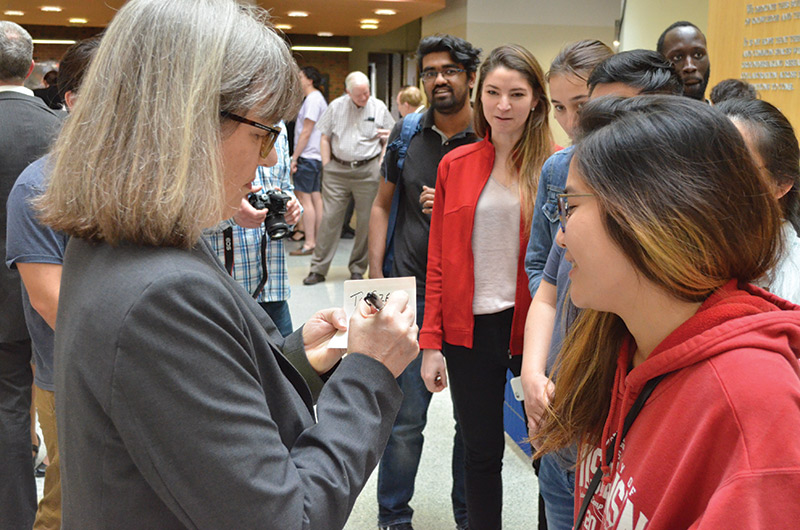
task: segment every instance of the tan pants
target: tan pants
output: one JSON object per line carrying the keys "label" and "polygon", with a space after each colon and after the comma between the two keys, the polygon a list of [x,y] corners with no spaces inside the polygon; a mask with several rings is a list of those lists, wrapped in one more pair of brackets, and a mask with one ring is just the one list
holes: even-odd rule
{"label": "tan pants", "polygon": [[311,263],[310,271],[326,276],[332,260],[336,252],[341,233],[345,213],[351,193],[354,198],[356,217],[356,223],[354,243],[348,266],[351,273],[365,274],[368,265],[367,242],[369,220],[371,207],[377,192],[379,181],[379,156],[374,160],[358,168],[352,169],[333,160],[323,167],[322,191],[323,215],[315,249]]}
{"label": "tan pants", "polygon": [[54,393],[37,387],[36,386],[34,400],[49,460],[45,477],[43,498],[40,500],[33,529],[38,530],[57,530],[61,528],[61,487],[59,461],[59,452],[57,434]]}

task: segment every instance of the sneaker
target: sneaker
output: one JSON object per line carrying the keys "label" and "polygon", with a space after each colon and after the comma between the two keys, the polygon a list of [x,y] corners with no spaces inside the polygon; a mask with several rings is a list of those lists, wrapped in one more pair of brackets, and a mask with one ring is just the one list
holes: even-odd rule
{"label": "sneaker", "polygon": [[412,524],[407,522],[405,523],[400,523],[392,525],[386,526],[380,526],[379,529],[382,530],[413,530]]}
{"label": "sneaker", "polygon": [[308,276],[303,280],[303,284],[307,286],[314,285],[321,282],[325,282],[325,277],[318,273],[310,272]]}

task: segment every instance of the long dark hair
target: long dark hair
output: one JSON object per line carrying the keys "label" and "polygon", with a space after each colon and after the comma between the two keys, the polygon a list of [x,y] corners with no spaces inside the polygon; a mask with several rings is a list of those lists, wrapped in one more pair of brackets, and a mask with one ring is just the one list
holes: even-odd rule
{"label": "long dark hair", "polygon": [[[677,96],[639,96],[630,99],[600,98],[583,106],[572,164],[598,201],[605,230],[643,277],[681,301],[700,302],[733,278],[746,282],[758,278],[772,267],[780,251],[780,214],[769,184],[754,163],[740,134],[729,120],[704,103]],[[618,351],[628,331],[622,319],[616,315],[585,308],[566,337],[556,366],[557,382],[553,402],[538,434],[543,440],[542,453],[566,446],[580,439],[591,445],[598,444],[609,409]]]}
{"label": "long dark hair", "polygon": [[781,111],[770,103],[762,100],[730,99],[720,103],[715,108],[735,121],[741,122],[751,134],[754,141],[753,146],[765,165],[765,169],[778,186],[792,185],[790,190],[779,200],[784,218],[790,222],[800,234],[800,193],[797,188],[800,183],[800,146],[791,123]]}

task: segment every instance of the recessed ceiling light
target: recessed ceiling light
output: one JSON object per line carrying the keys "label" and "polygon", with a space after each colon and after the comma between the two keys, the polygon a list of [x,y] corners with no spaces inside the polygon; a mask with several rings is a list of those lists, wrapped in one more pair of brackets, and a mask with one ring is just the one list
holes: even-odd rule
{"label": "recessed ceiling light", "polygon": [[378,9],[374,11],[376,15],[382,15],[386,16],[395,15],[397,11],[390,9]]}
{"label": "recessed ceiling light", "polygon": [[362,29],[366,29],[371,30],[378,29],[378,25],[376,24],[361,24],[360,27]]}
{"label": "recessed ceiling light", "polygon": [[76,40],[47,39],[32,39],[32,44],[52,44],[71,45],[76,43]]}
{"label": "recessed ceiling light", "polygon": [[4,10],[4,15],[11,16],[24,16],[25,13],[23,11],[15,10],[6,10],[5,12]]}
{"label": "recessed ceiling light", "polygon": [[317,36],[322,37],[332,37],[333,35],[333,33],[332,32],[328,32],[322,31],[324,32],[319,32],[318,31]]}
{"label": "recessed ceiling light", "polygon": [[373,19],[363,19],[359,21],[362,24],[379,24],[379,20]]}
{"label": "recessed ceiling light", "polygon": [[61,12],[62,8],[61,7],[53,6],[41,6],[40,9],[41,11],[50,12]]}
{"label": "recessed ceiling light", "polygon": [[275,27],[276,29],[283,30],[290,30],[294,27],[292,25],[286,24],[276,24]]}
{"label": "recessed ceiling light", "polygon": [[291,11],[287,13],[289,17],[308,17],[308,12],[300,11]]}
{"label": "recessed ceiling light", "polygon": [[297,51],[307,51],[330,52],[351,52],[354,50],[350,47],[339,47],[317,46],[311,46],[297,45],[291,47],[292,50]]}
{"label": "recessed ceiling light", "polygon": [[77,24],[85,24],[89,21],[87,19],[83,18],[71,18],[68,20],[70,23]]}

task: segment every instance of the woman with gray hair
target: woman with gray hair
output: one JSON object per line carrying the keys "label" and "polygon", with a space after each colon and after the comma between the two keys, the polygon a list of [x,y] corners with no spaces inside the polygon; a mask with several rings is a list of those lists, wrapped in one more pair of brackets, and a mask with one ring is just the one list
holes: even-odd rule
{"label": "woman with gray hair", "polygon": [[283,340],[266,314],[226,272],[200,236],[203,230],[232,215],[248,192],[258,164],[268,164],[278,130],[270,125],[295,112],[299,101],[297,68],[285,44],[265,22],[263,11],[227,0],[130,0],[109,25],[82,87],[82,94],[55,147],[52,180],[38,205],[45,223],[72,236],[64,260],[56,334],[56,404],[61,445],[64,528],[342,528],[362,486],[381,455],[400,403],[401,393],[394,379],[418,353],[413,311],[403,293],[391,295],[381,313],[372,313],[362,301],[349,323],[348,357],[326,346],[335,331],[348,327],[342,309],[320,311],[302,328]]}

